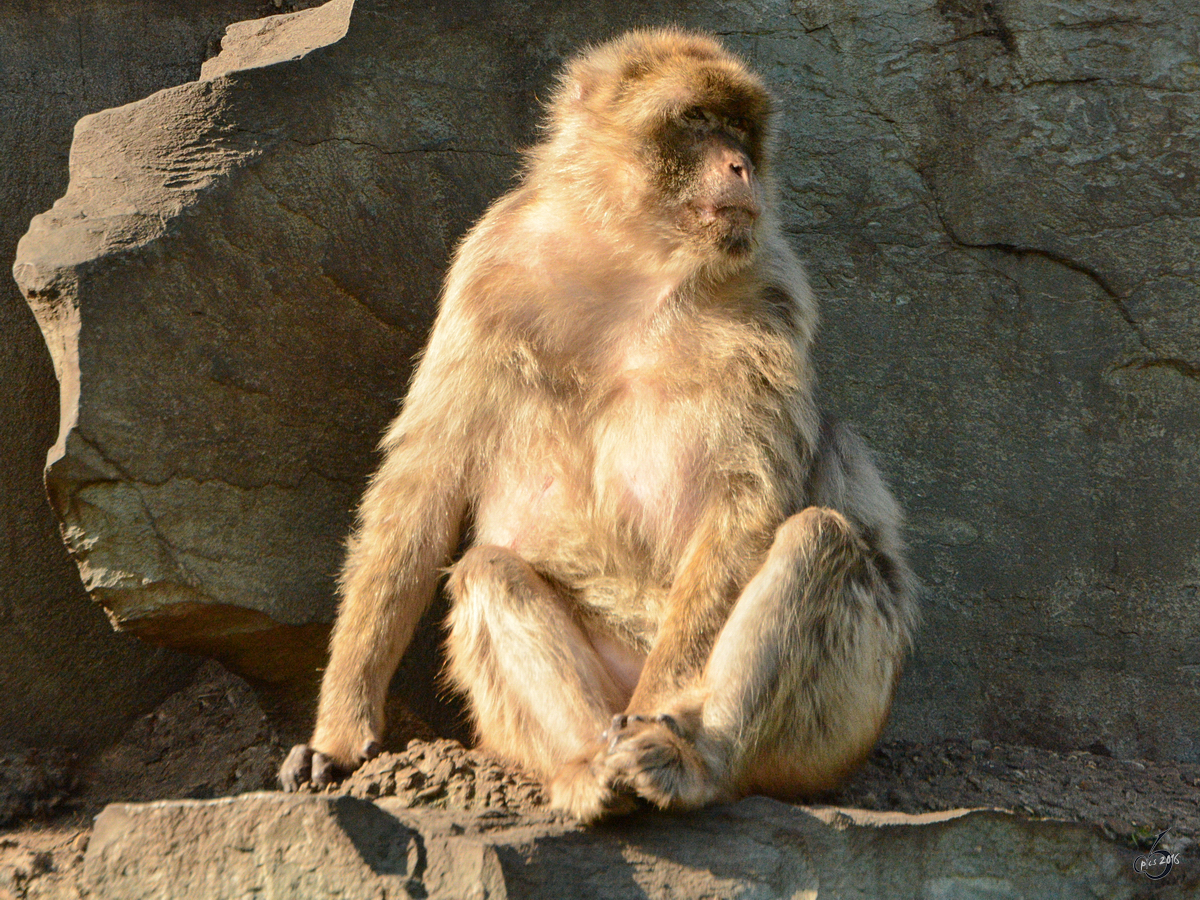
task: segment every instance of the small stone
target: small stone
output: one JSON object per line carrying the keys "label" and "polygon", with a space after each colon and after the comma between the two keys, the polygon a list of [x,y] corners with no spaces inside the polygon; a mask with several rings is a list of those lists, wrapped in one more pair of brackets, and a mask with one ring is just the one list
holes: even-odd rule
{"label": "small stone", "polygon": [[12,871],[17,879],[26,880],[34,878],[51,870],[53,858],[51,853],[44,851],[28,851],[19,856],[12,865]]}

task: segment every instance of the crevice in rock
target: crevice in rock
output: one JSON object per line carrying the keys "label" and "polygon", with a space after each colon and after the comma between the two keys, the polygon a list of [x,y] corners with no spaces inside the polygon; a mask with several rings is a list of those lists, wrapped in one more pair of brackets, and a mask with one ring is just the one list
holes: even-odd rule
{"label": "crevice in rock", "polygon": [[[236,482],[223,477],[202,477],[171,472],[159,479],[152,479],[143,474],[135,474],[107,455],[77,427],[72,429],[71,436],[85,445],[101,460],[111,466],[120,478],[99,476],[88,478],[73,477],[71,482],[73,494],[86,488],[98,485],[126,483],[159,489],[176,481],[197,486],[212,484],[223,485],[238,491],[253,491],[265,488],[274,488],[284,491],[300,491],[309,475],[327,482],[347,485],[357,489],[361,487],[361,478],[339,477],[307,465],[300,477],[291,481],[272,480],[266,478]],[[326,434],[332,429],[321,429],[321,433]]]}
{"label": "crevice in rock", "polygon": [[1139,371],[1154,368],[1164,368],[1175,372],[1184,377],[1195,380],[1200,380],[1200,365],[1183,359],[1166,357],[1153,357],[1149,358],[1137,358],[1115,367],[1112,371],[1119,371],[1131,369]]}
{"label": "crevice in rock", "polygon": [[1014,33],[1003,17],[997,3],[992,0],[938,0],[937,7],[939,13],[959,27],[974,24],[975,28],[957,36],[956,41],[978,37],[995,38],[1008,54],[1015,54],[1018,49]]}
{"label": "crevice in rock", "polygon": [[1042,248],[1028,247],[1002,241],[974,242],[963,240],[944,216],[937,194],[925,170],[918,168],[918,173],[928,193],[929,203],[945,234],[952,244],[961,249],[991,251],[1019,257],[1036,257],[1063,267],[1084,276],[1100,290],[1134,334],[1144,353],[1113,367],[1110,371],[1129,369],[1165,368],[1190,379],[1200,379],[1200,366],[1188,360],[1164,355],[1147,336],[1143,327],[1131,313],[1126,302],[1127,295],[1119,291],[1097,270],[1072,258]]}
{"label": "crevice in rock", "polygon": [[1003,242],[977,243],[964,242],[955,235],[952,230],[947,229],[947,233],[953,243],[963,248],[995,251],[1019,257],[1037,257],[1059,265],[1084,276],[1094,283],[1105,295],[1115,303],[1123,318],[1128,324],[1140,333],[1139,327],[1124,305],[1122,297],[1099,272],[1084,264],[1055,252],[1033,247],[1024,247]]}
{"label": "crevice in rock", "polygon": [[1139,356],[1115,367],[1113,371],[1128,369],[1166,368],[1190,379],[1200,379],[1200,366],[1187,360],[1161,355],[1161,351],[1149,340],[1142,326],[1130,312],[1123,296],[1097,271],[1077,261],[1053,252],[1037,248],[1029,248],[998,242],[983,244],[973,244],[959,241],[949,229],[947,233],[956,245],[966,248],[996,251],[1020,257],[1031,256],[1044,259],[1087,277],[1101,290],[1133,332],[1145,352],[1145,356]]}

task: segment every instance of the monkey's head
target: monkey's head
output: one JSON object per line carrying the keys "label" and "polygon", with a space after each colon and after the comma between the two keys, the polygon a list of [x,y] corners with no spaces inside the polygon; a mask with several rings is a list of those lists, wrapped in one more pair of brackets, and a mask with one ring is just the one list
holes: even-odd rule
{"label": "monkey's head", "polygon": [[764,178],[772,101],[761,81],[713,38],[671,29],[633,32],[583,54],[568,64],[550,109],[550,138],[542,148],[542,159],[552,159],[556,171],[566,174],[584,201],[610,221],[622,221],[652,233],[673,250],[682,249],[703,260],[737,264],[753,257],[764,207]]}

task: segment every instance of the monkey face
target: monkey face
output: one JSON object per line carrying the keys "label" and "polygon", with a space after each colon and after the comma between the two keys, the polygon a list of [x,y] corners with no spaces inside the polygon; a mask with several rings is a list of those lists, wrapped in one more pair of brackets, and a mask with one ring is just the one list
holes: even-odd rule
{"label": "monkey face", "polygon": [[638,86],[628,94],[639,98],[639,109],[630,112],[635,120],[641,112],[642,158],[650,177],[651,204],[665,214],[686,243],[704,254],[736,259],[749,257],[754,249],[757,223],[761,215],[763,202],[761,182],[770,100],[760,82],[725,52],[711,57],[686,53],[659,62],[658,67],[638,71]]}
{"label": "monkey face", "polygon": [[753,249],[756,224],[762,212],[762,200],[755,147],[757,143],[753,124],[736,112],[694,103],[665,119],[651,144],[650,159],[658,201],[688,242],[700,249],[734,258],[748,256]]}
{"label": "monkey face", "polygon": [[667,30],[632,33],[574,61],[568,68],[551,112],[549,158],[554,159],[553,148],[563,148],[553,171],[583,172],[582,181],[596,194],[609,222],[618,219],[666,238],[671,250],[682,249],[703,263],[747,263],[754,255],[762,210],[771,100],[760,80],[717,42],[701,35]]}

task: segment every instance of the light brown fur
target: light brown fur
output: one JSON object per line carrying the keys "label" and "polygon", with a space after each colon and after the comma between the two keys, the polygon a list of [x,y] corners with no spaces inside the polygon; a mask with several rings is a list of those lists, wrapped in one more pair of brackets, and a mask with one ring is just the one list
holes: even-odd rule
{"label": "light brown fur", "polygon": [[381,746],[386,686],[465,528],[471,545],[450,578],[449,675],[469,699],[481,744],[542,773],[557,804],[586,821],[627,810],[642,799],[664,808],[688,808],[757,790],[792,798],[833,786],[868,753],[885,720],[914,617],[911,577],[903,561],[898,508],[856,436],[818,416],[809,353],[816,325],[815,300],[776,220],[769,171],[769,98],[757,78],[710,38],[669,30],[631,33],[572,61],[551,106],[547,138],[531,152],[522,185],[496,203],[463,241],[448,276],[438,318],[401,413],[383,441],[385,458],[363,501],[341,584],[342,597],[312,741],[295,749],[280,774],[286,787],[352,770]]}

